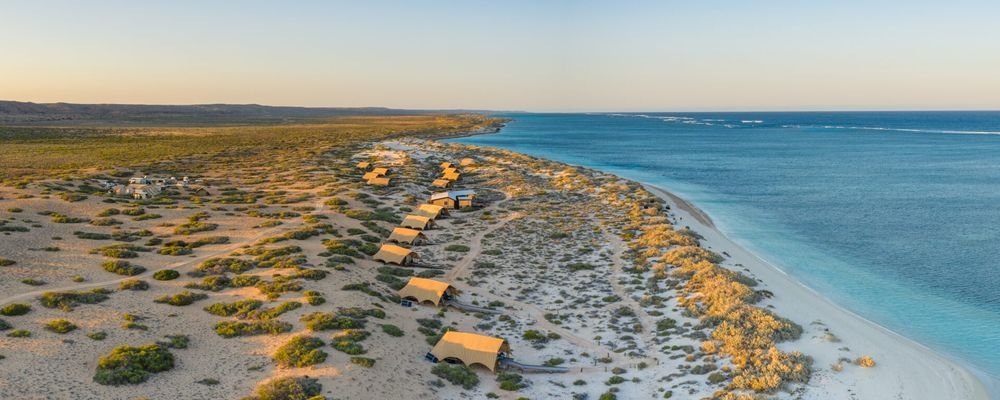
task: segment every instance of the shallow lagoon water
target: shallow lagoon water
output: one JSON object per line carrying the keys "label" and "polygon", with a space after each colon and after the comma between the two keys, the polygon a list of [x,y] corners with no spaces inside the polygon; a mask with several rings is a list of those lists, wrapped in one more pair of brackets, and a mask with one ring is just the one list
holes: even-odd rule
{"label": "shallow lagoon water", "polygon": [[1000,112],[873,112],[865,113],[657,113],[635,114],[519,114],[499,133],[451,140],[462,143],[497,147],[606,171],[674,191],[707,212],[724,233],[812,288],[858,314],[974,366],[994,380],[1000,375]]}

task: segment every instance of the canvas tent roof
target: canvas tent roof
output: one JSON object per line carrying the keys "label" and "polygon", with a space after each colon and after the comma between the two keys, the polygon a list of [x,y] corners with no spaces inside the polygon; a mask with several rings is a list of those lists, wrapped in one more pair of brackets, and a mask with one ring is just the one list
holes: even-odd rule
{"label": "canvas tent roof", "polygon": [[460,160],[460,166],[466,166],[475,164],[475,160],[472,158],[464,158]]}
{"label": "canvas tent roof", "polygon": [[503,352],[510,353],[509,345],[503,339],[471,333],[451,331],[445,333],[430,352],[441,361],[447,358],[455,358],[461,360],[465,365],[481,364],[492,371],[496,368],[498,353]]}
{"label": "canvas tent roof", "polygon": [[417,230],[401,227],[396,227],[392,232],[387,240],[410,244],[412,244],[415,240],[420,239],[427,239],[425,235],[421,232]]}
{"label": "canvas tent roof", "polygon": [[410,256],[416,258],[417,258],[417,254],[408,249],[396,245],[388,244],[383,244],[377,253],[373,257],[374,260],[389,263],[393,263],[402,265],[406,261],[406,257]]}
{"label": "canvas tent roof", "polygon": [[379,176],[380,177],[375,177],[368,180],[367,183],[371,185],[380,186],[389,186],[390,182],[390,178],[389,177]]}
{"label": "canvas tent roof", "polygon": [[357,168],[364,169],[366,169],[371,166],[370,162],[361,161],[363,162],[358,162],[356,165]]}
{"label": "canvas tent roof", "polygon": [[384,175],[373,171],[372,172],[368,172],[364,174],[362,178],[367,181],[381,176]]}
{"label": "canvas tent roof", "polygon": [[381,175],[388,175],[389,171],[389,169],[384,167],[380,167],[378,168],[374,168],[372,171],[372,172],[377,173]]}
{"label": "canvas tent roof", "polygon": [[442,178],[448,180],[453,181],[458,180],[460,177],[460,173],[454,172],[449,172],[451,173],[445,173]]}
{"label": "canvas tent roof", "polygon": [[433,186],[437,187],[444,188],[450,185],[452,181],[445,179],[437,179],[432,182]]}
{"label": "canvas tent roof", "polygon": [[405,217],[400,226],[413,229],[418,229],[420,230],[427,229],[431,222],[430,218],[420,215],[410,214]]}
{"label": "canvas tent roof", "polygon": [[451,168],[454,164],[450,162],[443,162],[440,164],[440,168],[444,169]]}
{"label": "canvas tent roof", "polygon": [[449,197],[456,200],[460,197],[476,196],[476,192],[473,190],[456,190],[454,191],[438,192],[431,194],[431,200],[435,200],[444,198]]}
{"label": "canvas tent roof", "polygon": [[411,277],[406,286],[399,290],[399,296],[402,298],[414,298],[419,302],[429,301],[438,306],[442,297],[447,292],[457,293],[457,289],[447,283],[441,282],[435,280],[415,277]]}
{"label": "canvas tent roof", "polygon": [[432,219],[436,218],[446,211],[444,211],[444,207],[438,205],[428,204],[420,204],[414,212],[415,215],[423,216]]}
{"label": "canvas tent roof", "polygon": [[445,168],[442,172],[442,174],[455,173],[461,172],[456,168],[454,167],[448,167],[450,168]]}

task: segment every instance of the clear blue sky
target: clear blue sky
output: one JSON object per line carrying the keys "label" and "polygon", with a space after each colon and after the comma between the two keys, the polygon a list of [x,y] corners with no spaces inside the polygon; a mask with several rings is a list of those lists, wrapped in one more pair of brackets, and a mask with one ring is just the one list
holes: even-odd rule
{"label": "clear blue sky", "polygon": [[729,1],[581,2],[437,1],[403,2],[373,1],[340,2],[216,1],[0,1],[0,99],[45,102],[77,102],[185,104],[214,102],[322,106],[383,106],[409,108],[471,108],[568,111],[880,109],[1000,109],[1000,1]]}

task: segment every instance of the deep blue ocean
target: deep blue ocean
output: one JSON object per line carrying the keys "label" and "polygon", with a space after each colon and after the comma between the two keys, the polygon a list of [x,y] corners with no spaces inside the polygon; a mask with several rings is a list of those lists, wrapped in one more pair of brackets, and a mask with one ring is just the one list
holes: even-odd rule
{"label": "deep blue ocean", "polygon": [[455,142],[504,148],[528,154],[602,170],[662,187],[686,198],[709,214],[718,227],[733,239],[834,301],[861,315],[967,363],[995,378],[1000,376],[1000,112],[847,112],[839,113],[657,113],[635,114],[513,114],[513,120],[500,133],[462,138]]}

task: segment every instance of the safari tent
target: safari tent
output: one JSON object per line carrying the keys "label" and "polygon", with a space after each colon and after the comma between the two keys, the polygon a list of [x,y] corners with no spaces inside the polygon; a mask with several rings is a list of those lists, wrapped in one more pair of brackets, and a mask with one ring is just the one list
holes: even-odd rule
{"label": "safari tent", "polygon": [[453,167],[450,167],[443,170],[442,169],[442,174],[456,173],[460,173],[460,172],[457,168]]}
{"label": "safari tent", "polygon": [[411,214],[406,216],[400,225],[402,227],[419,230],[424,230],[429,229],[433,225],[433,221],[429,218],[424,216]]}
{"label": "safari tent", "polygon": [[430,302],[438,306],[442,300],[458,294],[458,290],[449,284],[430,279],[411,277],[406,286],[399,290],[398,295],[403,299],[412,299],[419,303]]}
{"label": "safari tent", "polygon": [[407,265],[414,261],[414,259],[419,258],[416,253],[408,249],[396,245],[388,244],[383,244],[377,253],[372,257],[376,261],[380,261],[388,264]]}
{"label": "safari tent", "polygon": [[356,168],[364,170],[366,170],[371,167],[371,163],[369,162],[361,161],[363,162],[359,162],[356,164]]}
{"label": "safari tent", "polygon": [[460,178],[461,174],[457,172],[448,172],[450,173],[446,173],[443,175],[443,179],[451,181],[456,181]]}
{"label": "safari tent", "polygon": [[387,241],[399,243],[414,244],[427,240],[427,237],[421,232],[417,230],[401,227],[396,227],[392,232],[388,238]]}
{"label": "safari tent", "polygon": [[382,167],[378,167],[380,168],[375,168],[371,171],[374,173],[376,173],[380,175],[388,175],[390,171],[389,170],[388,168]]}
{"label": "safari tent", "polygon": [[367,181],[367,184],[375,186],[389,186],[390,184],[390,178],[388,177],[380,176],[378,177],[372,178]]}
{"label": "safari tent", "polygon": [[468,166],[473,165],[477,162],[472,158],[464,158],[460,160],[459,165],[462,166]]}
{"label": "safari tent", "polygon": [[442,170],[447,169],[453,167],[454,164],[450,162],[443,162],[439,165]]}
{"label": "safari tent", "polygon": [[450,186],[451,186],[452,181],[445,179],[437,179],[432,182],[433,187],[434,186],[440,188],[446,188]]}
{"label": "safari tent", "polygon": [[385,174],[380,174],[376,172],[372,171],[373,172],[367,172],[367,173],[363,175],[362,179],[366,181],[368,181],[372,179],[377,178],[384,175]]}
{"label": "safari tent", "polygon": [[499,356],[508,357],[511,352],[509,345],[504,339],[466,332],[450,331],[445,333],[433,348],[430,353],[438,360],[456,359],[468,366],[475,364],[483,365],[491,371],[495,372]]}
{"label": "safari tent", "polygon": [[472,190],[461,190],[457,191],[452,191],[433,193],[428,203],[441,206],[445,208],[463,208],[472,207],[474,204],[474,200],[476,197],[476,192]]}
{"label": "safari tent", "polygon": [[443,215],[447,215],[448,213],[444,207],[436,205],[430,204],[421,204],[416,209],[413,214],[426,217],[431,219],[435,219]]}

